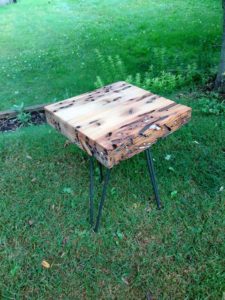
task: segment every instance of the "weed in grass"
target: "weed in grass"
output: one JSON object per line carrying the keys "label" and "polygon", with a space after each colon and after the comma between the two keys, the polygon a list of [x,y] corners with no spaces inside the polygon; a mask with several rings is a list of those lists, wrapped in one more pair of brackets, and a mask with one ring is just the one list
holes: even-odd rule
{"label": "weed in grass", "polygon": [[203,98],[199,99],[199,106],[201,107],[201,111],[206,114],[224,115],[225,115],[225,101],[222,101],[211,97],[210,99],[208,98]]}
{"label": "weed in grass", "polygon": [[[101,67],[102,72],[102,76],[98,75],[96,78],[95,85],[96,88],[102,87],[107,84],[121,80],[124,80],[128,82],[138,86],[156,93],[170,93],[174,90],[184,87],[191,84],[204,84],[208,78],[211,74],[207,74],[208,77],[203,73],[198,70],[196,63],[187,66],[187,67],[173,73],[164,71],[156,71],[152,64],[148,69],[148,71],[143,74],[137,73],[134,75],[129,75],[127,71],[124,63],[118,55],[114,57],[110,56],[104,56],[96,49],[96,60]],[[163,56],[160,61],[164,61]],[[161,53],[164,55],[164,52]]]}
{"label": "weed in grass", "polygon": [[19,105],[14,105],[13,108],[17,113],[16,117],[17,119],[20,124],[20,126],[25,126],[29,125],[29,124],[31,120],[31,114],[27,112],[24,111],[24,104],[23,102]]}

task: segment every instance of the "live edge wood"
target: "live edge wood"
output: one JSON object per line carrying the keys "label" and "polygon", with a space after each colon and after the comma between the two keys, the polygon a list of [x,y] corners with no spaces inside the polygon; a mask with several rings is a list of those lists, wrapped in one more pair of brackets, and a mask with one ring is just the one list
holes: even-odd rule
{"label": "live edge wood", "polygon": [[118,82],[91,92],[49,105],[45,107],[47,122],[89,154],[93,156],[109,169],[121,161],[127,159],[151,146],[160,138],[164,137],[180,128],[184,124],[188,122],[191,117],[191,108],[174,102],[132,85],[125,82]]}

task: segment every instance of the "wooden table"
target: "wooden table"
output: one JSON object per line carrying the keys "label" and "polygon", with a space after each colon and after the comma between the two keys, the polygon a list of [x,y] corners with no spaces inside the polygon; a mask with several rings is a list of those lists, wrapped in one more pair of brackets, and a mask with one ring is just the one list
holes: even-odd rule
{"label": "wooden table", "polygon": [[88,93],[49,105],[45,107],[46,116],[48,123],[58,130],[70,140],[90,155],[90,220],[92,227],[94,223],[93,214],[93,156],[99,161],[101,167],[103,164],[107,169],[106,177],[104,183],[102,197],[100,202],[97,220],[94,230],[97,231],[98,229],[110,174],[110,169],[121,161],[129,158],[136,154],[146,150],[148,167],[153,185],[158,208],[161,206],[157,187],[150,148],[157,140],[170,134],[178,129],[190,120],[191,114],[191,108],[177,103],[125,82],[117,82],[112,84]]}

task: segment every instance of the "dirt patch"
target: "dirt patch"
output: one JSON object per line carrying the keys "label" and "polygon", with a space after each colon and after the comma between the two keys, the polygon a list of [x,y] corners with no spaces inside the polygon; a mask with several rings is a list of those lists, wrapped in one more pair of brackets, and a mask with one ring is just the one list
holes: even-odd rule
{"label": "dirt patch", "polygon": [[3,132],[14,131],[19,128],[28,126],[33,125],[38,125],[46,123],[46,119],[44,111],[32,111],[34,112],[30,112],[30,118],[29,122],[25,123],[21,123],[17,118],[16,116],[12,117],[8,117],[0,119],[0,132]]}
{"label": "dirt patch", "polygon": [[16,0],[0,0],[0,6],[1,6],[12,3],[16,3]]}

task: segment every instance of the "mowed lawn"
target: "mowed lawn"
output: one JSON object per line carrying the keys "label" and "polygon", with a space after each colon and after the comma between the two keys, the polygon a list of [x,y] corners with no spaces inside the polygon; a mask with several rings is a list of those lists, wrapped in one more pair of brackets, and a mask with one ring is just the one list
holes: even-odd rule
{"label": "mowed lawn", "polygon": [[165,71],[185,71],[188,65],[196,64],[200,73],[208,73],[215,69],[218,63],[221,37],[221,6],[219,0],[169,0],[165,1],[155,0],[137,0],[133,1],[125,0],[101,0],[76,1],[72,0],[18,0],[18,4],[2,7],[0,9],[0,110],[10,108],[14,105],[23,102],[27,105],[32,104],[51,102],[88,91],[94,88],[94,84],[97,74],[104,78],[105,74],[104,67],[96,61],[96,49],[104,55],[119,55],[126,67],[128,73],[132,75],[137,72],[145,72],[152,64],[156,72]]}
{"label": "mowed lawn", "polygon": [[[201,103],[202,98],[210,97],[197,90],[195,83],[172,92],[167,96],[194,109],[192,121],[177,132],[152,147],[160,192],[164,208],[157,210],[147,171],[146,160],[143,153],[123,162],[113,169],[99,233],[95,234],[90,230],[88,216],[89,194],[89,163],[88,156],[72,144],[68,145],[66,139],[48,126],[31,126],[0,135],[0,299],[123,299],[222,299],[225,287],[224,259],[225,255],[224,236],[225,172],[225,119],[222,113],[205,113]],[[96,49],[105,57],[119,55],[129,74],[143,73],[152,65],[157,72],[175,72],[196,65],[201,78],[214,73],[218,64],[221,28],[221,18],[220,1],[121,1],[68,1],[20,0],[17,4],[0,8],[0,109],[10,108],[14,104],[32,104],[55,101],[93,89],[97,74],[104,80],[111,67],[98,62],[96,55]],[[96,210],[101,190],[97,163],[95,172],[96,196]],[[43,259],[50,263],[50,268],[42,268]]]}
{"label": "mowed lawn", "polygon": [[[186,102],[194,108],[193,119],[189,125],[153,146],[153,152],[161,196],[164,208],[157,211],[147,171],[145,156],[141,154],[121,164],[113,169],[99,233],[95,234],[90,230],[88,218],[89,193],[89,165],[88,156],[73,145],[64,147],[65,139],[48,126],[32,127],[19,130],[15,133],[0,135],[0,167],[1,171],[0,184],[1,195],[0,208],[0,256],[1,260],[0,277],[0,287],[3,299],[145,299],[146,294],[152,294],[155,299],[221,299],[225,287],[224,266],[224,206],[225,202],[224,185],[225,164],[224,149],[225,131],[220,131],[225,125],[224,117],[202,116],[195,107],[195,99],[190,99]],[[95,183],[98,187],[95,200],[97,205],[101,193],[98,170],[96,163]],[[50,263],[51,269],[44,269],[41,265],[43,259]]]}

